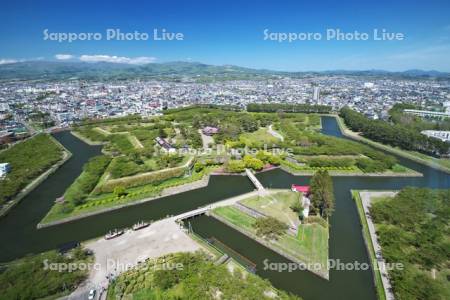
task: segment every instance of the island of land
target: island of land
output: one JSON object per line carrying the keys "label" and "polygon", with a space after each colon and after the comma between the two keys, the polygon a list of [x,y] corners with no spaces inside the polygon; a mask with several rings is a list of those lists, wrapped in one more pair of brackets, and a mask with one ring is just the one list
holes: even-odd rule
{"label": "island of land", "polygon": [[5,150],[0,152],[0,163],[8,163],[10,170],[3,178],[0,178],[0,217],[3,216],[25,196],[42,182],[61,165],[70,158],[71,153],[50,135],[41,133],[36,135]]}
{"label": "island of land", "polygon": [[371,262],[378,299],[447,299],[450,295],[448,280],[450,275],[449,262],[449,253],[450,245],[448,221],[449,220],[450,190],[436,190],[424,188],[406,188],[400,191],[367,191],[353,190],[352,195],[356,203],[361,222],[363,234]]}
{"label": "island of land", "polygon": [[312,175],[319,170],[328,170],[332,175],[357,176],[421,176],[421,174],[399,164],[394,157],[360,143],[320,134],[322,107],[308,107],[307,113],[301,113],[306,108],[300,105],[297,112],[280,112],[278,108],[267,107],[261,104],[249,106],[246,111],[238,111],[234,108],[226,108],[196,106],[165,111],[163,116],[147,118],[136,116],[86,121],[73,129],[75,135],[92,144],[103,144],[103,155],[88,162],[80,176],[58,201],[39,225],[46,226],[77,218],[155,199],[162,196],[204,186],[210,174],[240,174],[247,168],[257,172],[278,166],[295,175]]}

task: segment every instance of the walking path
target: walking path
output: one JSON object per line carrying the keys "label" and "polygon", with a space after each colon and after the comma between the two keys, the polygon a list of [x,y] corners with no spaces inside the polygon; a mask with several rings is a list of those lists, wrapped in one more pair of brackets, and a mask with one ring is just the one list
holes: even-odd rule
{"label": "walking path", "polygon": [[270,125],[268,128],[268,132],[273,136],[281,140],[282,141],[284,141],[284,137],[281,134],[274,130],[273,130],[272,126],[274,125]]}
{"label": "walking path", "polygon": [[214,144],[214,140],[212,136],[205,135],[201,129],[198,130],[198,131],[201,136],[203,147],[203,148],[205,151],[209,149],[209,145],[212,144],[210,145]]}
{"label": "walking path", "polygon": [[259,181],[253,173],[247,168],[245,170],[246,174],[255,186],[259,192],[260,195],[265,195],[266,193],[266,191],[264,187]]}
{"label": "walking path", "polygon": [[376,197],[392,197],[396,195],[396,192],[380,192],[364,191],[359,192],[361,198],[363,207],[367,222],[369,231],[378,265],[380,271],[384,289],[386,298],[388,300],[394,300],[394,296],[387,271],[385,267],[385,261],[382,255],[382,250],[380,245],[379,245],[374,224],[373,225],[372,219],[370,213],[371,200]]}

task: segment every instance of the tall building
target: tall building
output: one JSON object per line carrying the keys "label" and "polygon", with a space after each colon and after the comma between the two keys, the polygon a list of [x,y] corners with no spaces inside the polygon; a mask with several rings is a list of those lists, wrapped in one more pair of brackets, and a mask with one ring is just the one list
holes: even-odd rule
{"label": "tall building", "polygon": [[319,87],[315,86],[313,89],[313,103],[320,105],[321,104],[320,95],[320,91]]}

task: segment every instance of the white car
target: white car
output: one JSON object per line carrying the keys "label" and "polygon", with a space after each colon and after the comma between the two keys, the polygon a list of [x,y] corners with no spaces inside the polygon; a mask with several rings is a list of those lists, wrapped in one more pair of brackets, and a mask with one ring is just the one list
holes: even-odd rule
{"label": "white car", "polygon": [[92,300],[95,299],[96,290],[92,289],[89,291],[88,298],[88,300]]}

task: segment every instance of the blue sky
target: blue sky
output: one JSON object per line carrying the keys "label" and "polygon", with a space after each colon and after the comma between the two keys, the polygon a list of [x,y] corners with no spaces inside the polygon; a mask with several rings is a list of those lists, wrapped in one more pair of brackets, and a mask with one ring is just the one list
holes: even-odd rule
{"label": "blue sky", "polygon": [[[56,60],[56,54],[59,59],[94,61],[104,60],[139,64],[144,62],[193,61],[219,65],[228,64],[257,68],[294,71],[348,69],[383,69],[397,71],[411,69],[450,71],[450,1],[406,1],[402,0],[390,1],[235,1],[199,1],[121,1],[117,3],[110,1],[23,1],[17,0],[2,4],[0,15],[0,63],[35,59]],[[44,29],[52,33],[67,33],[98,32],[102,34],[102,40],[63,42],[44,40]],[[264,39],[264,29],[272,33],[280,32],[287,33],[322,33],[322,40],[282,42]],[[117,28],[124,32],[136,31],[150,33],[148,41],[106,41],[105,32],[107,28]],[[326,40],[326,30],[339,28],[343,32],[367,32],[370,39],[363,41],[346,41]],[[153,41],[153,31],[155,29],[184,33],[183,41]],[[405,34],[404,40],[390,41],[373,41],[373,29]]]}

